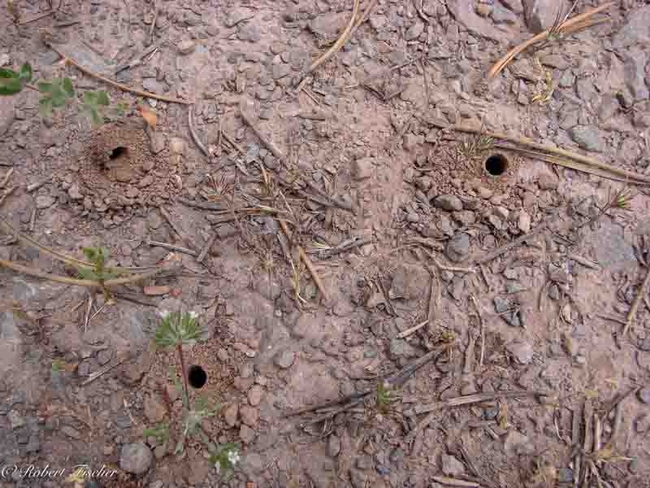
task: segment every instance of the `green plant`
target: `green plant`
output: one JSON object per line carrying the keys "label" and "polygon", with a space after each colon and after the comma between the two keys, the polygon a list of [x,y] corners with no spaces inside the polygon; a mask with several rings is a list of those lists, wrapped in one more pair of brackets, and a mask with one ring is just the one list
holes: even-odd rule
{"label": "green plant", "polygon": [[66,364],[63,360],[59,359],[53,359],[51,365],[51,370],[53,373],[57,373],[65,370]]}
{"label": "green plant", "polygon": [[233,470],[238,462],[241,460],[240,449],[238,445],[234,443],[227,443],[222,446],[214,453],[209,458],[210,462],[219,468],[222,473],[226,473]]}
{"label": "green plant", "polygon": [[238,447],[234,444],[226,444],[219,446],[212,442],[202,427],[203,420],[214,416],[220,411],[220,405],[214,406],[204,397],[197,397],[192,404],[190,400],[183,349],[183,345],[192,344],[202,339],[203,331],[197,319],[197,314],[193,312],[169,311],[160,312],[161,319],[154,337],[154,342],[158,347],[175,349],[178,355],[181,371],[181,381],[175,371],[171,366],[168,376],[174,383],[177,389],[181,391],[184,409],[181,437],[176,444],[175,454],[183,453],[187,437],[193,437],[199,439],[207,446],[211,461],[223,471],[231,471],[240,459]]}
{"label": "green plant", "polygon": [[80,278],[96,281],[100,283],[105,297],[107,301],[111,300],[111,295],[109,289],[103,284],[107,281],[118,276],[114,269],[106,266],[109,257],[109,253],[107,249],[100,247],[88,247],[83,248],[83,252],[87,259],[93,264],[93,268],[78,267],[78,273]]}
{"label": "green plant", "polygon": [[[39,112],[42,117],[50,117],[56,109],[63,107],[71,100],[76,100],[76,94],[71,79],[67,77],[57,78],[37,82],[35,86],[30,83],[33,77],[33,71],[30,63],[24,63],[18,71],[5,68],[0,68],[0,95],[9,96],[17,94],[27,87],[38,92],[42,95],[39,101]],[[106,117],[114,115],[119,116],[123,115],[128,106],[127,102],[121,101],[110,111],[110,98],[105,90],[92,91],[83,91],[81,107],[81,112],[86,115],[95,126],[103,123]]]}
{"label": "green plant", "polygon": [[7,96],[13,95],[20,92],[31,81],[33,74],[32,68],[28,63],[24,63],[18,71],[5,68],[0,68],[0,95]]}
{"label": "green plant", "polygon": [[377,408],[380,412],[385,413],[389,410],[390,406],[394,400],[392,392],[387,384],[382,381],[377,383],[376,398],[376,404]]}
{"label": "green plant", "polygon": [[183,403],[189,411],[189,392],[187,384],[187,374],[182,346],[185,344],[192,344],[198,341],[201,337],[203,332],[196,319],[197,315],[193,312],[188,312],[174,311],[176,312],[163,311],[161,314],[161,320],[155,334],[154,341],[157,346],[163,348],[175,348],[179,358],[181,369],[183,392]]}
{"label": "green plant", "polygon": [[159,444],[163,444],[167,442],[169,438],[169,427],[167,423],[160,423],[155,426],[151,428],[148,428],[143,431],[143,435],[146,437],[154,437]]}

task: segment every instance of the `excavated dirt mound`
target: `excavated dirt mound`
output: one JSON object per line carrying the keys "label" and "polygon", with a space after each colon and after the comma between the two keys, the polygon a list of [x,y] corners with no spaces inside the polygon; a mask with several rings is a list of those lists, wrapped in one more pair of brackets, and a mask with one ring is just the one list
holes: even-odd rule
{"label": "excavated dirt mound", "polygon": [[84,199],[84,207],[102,212],[109,210],[120,210],[126,207],[141,205],[156,205],[167,199],[178,190],[177,179],[177,166],[165,151],[157,154],[152,153],[147,133],[140,121],[128,121],[108,124],[97,129],[90,137],[80,158],[77,182],[79,191],[72,193],[73,198]]}

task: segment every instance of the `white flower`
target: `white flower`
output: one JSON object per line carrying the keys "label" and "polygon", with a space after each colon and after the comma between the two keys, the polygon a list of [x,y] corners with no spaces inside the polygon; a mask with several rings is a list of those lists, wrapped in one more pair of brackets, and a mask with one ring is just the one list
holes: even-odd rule
{"label": "white flower", "polygon": [[160,317],[164,320],[165,319],[170,315],[170,311],[166,310],[162,309],[164,310],[160,310],[157,312]]}
{"label": "white flower", "polygon": [[195,319],[199,316],[198,315],[196,312],[192,311],[191,311],[190,310],[189,315],[191,319]]}
{"label": "white flower", "polygon": [[229,462],[232,466],[236,465],[240,460],[241,458],[239,454],[236,450],[232,450],[227,453],[227,457]]}

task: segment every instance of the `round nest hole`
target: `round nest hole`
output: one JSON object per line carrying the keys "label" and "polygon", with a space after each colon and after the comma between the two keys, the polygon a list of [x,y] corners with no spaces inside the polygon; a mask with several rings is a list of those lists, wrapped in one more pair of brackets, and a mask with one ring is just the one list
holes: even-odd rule
{"label": "round nest hole", "polygon": [[108,152],[108,158],[111,160],[117,160],[124,157],[128,157],[128,148],[123,146],[118,146]]}
{"label": "round nest hole", "polygon": [[200,366],[196,365],[192,365],[188,371],[188,381],[191,386],[198,389],[202,388],[206,384],[207,380],[207,374],[204,369]]}
{"label": "round nest hole", "polygon": [[68,181],[75,181],[79,188],[80,200],[84,200],[86,206],[90,206],[101,213],[108,212],[119,212],[137,205],[159,205],[173,196],[180,189],[178,171],[180,160],[171,158],[165,150],[155,153],[151,150],[149,138],[142,124],[137,121],[127,119],[119,122],[106,124],[94,130],[86,142],[78,160],[79,167],[76,171],[71,168],[70,174],[66,175]]}
{"label": "round nest hole", "polygon": [[485,170],[487,174],[493,177],[499,177],[503,175],[507,172],[509,166],[509,162],[506,156],[499,154],[493,154],[486,158],[484,165]]}

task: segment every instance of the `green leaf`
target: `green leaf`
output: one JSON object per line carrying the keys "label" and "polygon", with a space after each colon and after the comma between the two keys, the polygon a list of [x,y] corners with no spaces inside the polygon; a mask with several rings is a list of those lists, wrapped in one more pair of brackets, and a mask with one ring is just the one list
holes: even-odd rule
{"label": "green leaf", "polygon": [[73,85],[71,79],[67,77],[63,79],[63,88],[69,97],[73,97],[75,93]]}
{"label": "green leaf", "polygon": [[54,88],[54,84],[50,82],[38,82],[37,86],[40,92],[45,93],[50,93],[52,92]]}
{"label": "green leaf", "polygon": [[62,92],[58,91],[54,93],[53,93],[51,97],[50,98],[54,107],[57,108],[65,106],[66,103],[68,99],[67,95]]}
{"label": "green leaf", "polygon": [[22,84],[20,79],[16,78],[0,78],[0,96],[6,96],[13,95],[20,92],[23,88],[23,84]]}
{"label": "green leaf", "polygon": [[45,118],[51,116],[53,109],[52,102],[50,98],[42,98],[39,102],[39,114],[43,117]]}
{"label": "green leaf", "polygon": [[100,114],[98,110],[94,108],[90,108],[90,114],[92,123],[96,125],[100,125],[103,124],[103,118]]}
{"label": "green leaf", "polygon": [[85,91],[83,94],[83,102],[90,107],[93,107],[97,105],[97,100],[96,93],[93,91]]}
{"label": "green leaf", "polygon": [[110,102],[108,95],[106,91],[98,91],[97,93],[96,91],[97,99],[97,103],[100,105],[104,106],[108,106]]}
{"label": "green leaf", "polygon": [[11,79],[15,79],[19,78],[19,74],[15,71],[10,69],[2,68],[0,68],[0,78]]}
{"label": "green leaf", "polygon": [[31,65],[28,63],[24,63],[21,67],[20,69],[19,76],[21,80],[25,83],[29,83],[32,80],[33,72]]}

